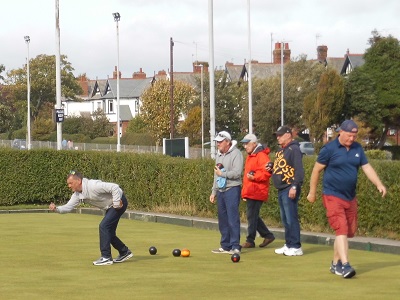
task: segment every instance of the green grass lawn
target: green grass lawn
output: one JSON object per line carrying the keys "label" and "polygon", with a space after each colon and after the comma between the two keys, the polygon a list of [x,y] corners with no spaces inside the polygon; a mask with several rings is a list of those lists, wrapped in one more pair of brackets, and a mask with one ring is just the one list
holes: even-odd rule
{"label": "green grass lawn", "polygon": [[[219,232],[158,223],[121,219],[118,234],[134,253],[134,257],[126,262],[109,266],[93,266],[92,262],[100,256],[98,245],[98,225],[102,216],[73,214],[63,215],[47,214],[0,214],[0,299],[222,299],[236,298],[255,299],[397,299],[400,294],[400,257],[396,255],[350,250],[351,262],[357,272],[356,277],[347,280],[328,272],[333,248],[323,245],[303,244],[305,255],[300,257],[287,257],[274,254],[273,249],[283,245],[283,240],[277,240],[265,249],[257,248],[243,251],[240,263],[232,263],[228,254],[212,254],[211,249],[219,247]],[[192,252],[189,258],[172,257],[172,249],[187,247]],[[153,256],[148,253],[149,246],[157,246],[158,254]]]}

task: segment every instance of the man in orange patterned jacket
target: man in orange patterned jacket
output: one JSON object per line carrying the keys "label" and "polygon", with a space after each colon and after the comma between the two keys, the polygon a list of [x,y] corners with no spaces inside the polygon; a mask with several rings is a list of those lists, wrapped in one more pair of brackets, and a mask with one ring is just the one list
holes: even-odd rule
{"label": "man in orange patterned jacket", "polygon": [[272,174],[265,169],[265,165],[270,161],[268,154],[271,152],[269,148],[264,149],[264,148],[258,141],[257,137],[253,134],[247,134],[242,141],[244,147],[248,155],[246,159],[242,190],[241,194],[244,201],[246,201],[247,209],[248,233],[246,238],[246,242],[242,244],[242,248],[255,248],[255,242],[257,231],[264,240],[258,247],[265,247],[276,239],[272,233],[271,233],[259,215],[260,209],[263,203],[268,200],[269,186],[269,181]]}

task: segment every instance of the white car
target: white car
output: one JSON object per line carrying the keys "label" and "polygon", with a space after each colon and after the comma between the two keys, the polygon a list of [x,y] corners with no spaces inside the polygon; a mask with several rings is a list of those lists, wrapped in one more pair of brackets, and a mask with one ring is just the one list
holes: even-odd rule
{"label": "white car", "polygon": [[300,142],[300,149],[303,155],[314,155],[315,151],[314,146],[311,142]]}

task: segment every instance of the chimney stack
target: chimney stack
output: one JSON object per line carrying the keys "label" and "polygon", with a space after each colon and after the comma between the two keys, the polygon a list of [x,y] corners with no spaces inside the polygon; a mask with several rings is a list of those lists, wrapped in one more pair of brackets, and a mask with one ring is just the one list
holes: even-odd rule
{"label": "chimney stack", "polygon": [[133,79],[146,79],[146,73],[143,72],[142,69],[141,67],[139,72],[134,72],[132,76]]}
{"label": "chimney stack", "polygon": [[[281,47],[282,43],[278,42],[280,43],[275,43],[275,48],[273,51],[273,63],[276,64],[280,64],[281,62]],[[289,48],[289,43],[285,43],[283,44],[284,48],[282,49],[283,51],[283,62],[284,64],[290,61],[291,51]]]}
{"label": "chimney stack", "polygon": [[[117,79],[117,66],[115,66],[115,69],[113,73],[113,79]],[[121,80],[121,71],[119,71],[119,77]]]}
{"label": "chimney stack", "polygon": [[324,45],[322,45],[317,47],[317,58],[319,62],[325,62],[327,57],[327,55],[328,47]]}

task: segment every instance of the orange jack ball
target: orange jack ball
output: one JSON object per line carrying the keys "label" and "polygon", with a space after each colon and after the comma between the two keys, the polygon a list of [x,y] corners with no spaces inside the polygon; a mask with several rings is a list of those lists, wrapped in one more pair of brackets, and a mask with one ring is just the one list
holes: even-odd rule
{"label": "orange jack ball", "polygon": [[190,251],[189,250],[185,248],[186,249],[181,250],[181,256],[184,257],[189,257],[190,255]]}

